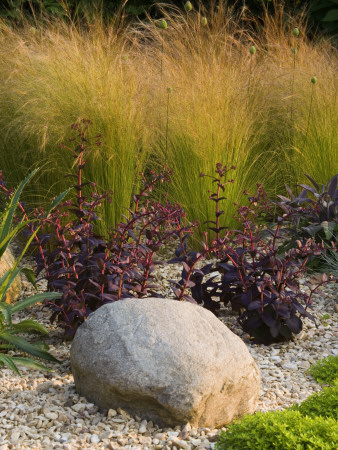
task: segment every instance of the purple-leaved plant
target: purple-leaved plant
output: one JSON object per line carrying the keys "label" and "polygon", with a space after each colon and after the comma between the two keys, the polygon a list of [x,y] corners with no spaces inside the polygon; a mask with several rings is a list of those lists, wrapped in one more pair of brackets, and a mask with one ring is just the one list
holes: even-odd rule
{"label": "purple-leaved plant", "polygon": [[[111,192],[98,193],[95,183],[83,183],[82,173],[87,164],[85,156],[90,149],[91,143],[87,137],[87,131],[90,121],[85,120],[73,125],[72,129],[77,132],[77,139],[71,139],[74,148],[65,145],[61,147],[71,152],[76,161],[77,173],[69,175],[77,180],[73,187],[76,192],[76,199],[66,201],[45,218],[41,209],[35,211],[35,219],[42,219],[36,223],[47,232],[39,234],[36,243],[39,249],[37,256],[37,272],[46,277],[49,289],[63,292],[63,297],[47,304],[53,309],[51,320],[57,319],[65,329],[67,335],[72,337],[81,323],[94,311],[104,304],[129,297],[160,296],[156,290],[157,286],[153,284],[153,270],[160,261],[156,260],[156,254],[163,245],[178,239],[180,248],[185,248],[186,237],[191,233],[192,225],[186,223],[185,214],[180,205],[170,203],[167,199],[162,203],[150,200],[149,195],[159,184],[170,181],[171,170],[164,168],[160,173],[150,172],[150,181],[141,173],[141,180],[143,187],[139,193],[133,196],[133,208],[127,209],[127,214],[119,224],[104,237],[95,233],[93,225],[98,218],[97,210],[104,201],[109,201]],[[89,184],[95,190],[84,196],[84,187]],[[32,225],[29,232],[35,231]]]}
{"label": "purple-leaved plant", "polygon": [[[252,336],[254,342],[268,344],[276,341],[292,339],[293,334],[299,333],[302,329],[302,317],[306,317],[315,322],[314,317],[307,311],[311,307],[313,295],[320,286],[329,281],[328,277],[324,274],[320,283],[315,287],[308,285],[310,293],[304,293],[300,288],[299,280],[306,271],[306,262],[311,255],[319,255],[322,250],[322,245],[309,238],[305,243],[298,241],[297,246],[291,249],[282,256],[278,254],[278,237],[283,222],[289,220],[292,212],[279,218],[277,227],[273,230],[264,230],[258,219],[262,210],[268,213],[270,208],[264,189],[258,183],[255,195],[248,197],[249,206],[238,206],[237,219],[242,229],[229,231],[219,226],[220,209],[218,204],[226,198],[220,196],[226,182],[222,181],[227,173],[227,167],[217,163],[215,180],[218,190],[209,197],[216,205],[216,220],[211,230],[216,233],[216,237],[209,245],[207,234],[205,234],[204,251],[185,253],[177,256],[169,262],[182,262],[183,266],[181,281],[173,283],[173,291],[178,300],[184,299],[201,304],[214,312],[218,310],[221,304],[226,305],[230,303],[233,310],[239,312],[238,322],[242,328]],[[208,258],[217,258],[217,262],[208,262],[204,267],[196,264]]]}

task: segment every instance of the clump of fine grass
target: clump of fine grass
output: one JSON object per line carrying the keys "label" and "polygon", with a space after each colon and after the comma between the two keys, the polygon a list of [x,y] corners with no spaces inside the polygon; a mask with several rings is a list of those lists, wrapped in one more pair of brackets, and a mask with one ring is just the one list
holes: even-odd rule
{"label": "clump of fine grass", "polygon": [[80,27],[64,21],[46,21],[36,23],[33,34],[31,23],[25,23],[19,28],[12,28],[1,22],[0,37],[0,108],[2,112],[0,119],[0,164],[9,179],[22,176],[32,166],[44,164],[46,169],[35,187],[36,195],[47,186],[53,196],[70,182],[64,178],[73,160],[57,146],[69,135],[70,125],[80,117],[92,120],[90,138],[102,133],[101,146],[89,155],[90,163],[85,175],[88,180],[97,182],[100,188],[114,190],[113,203],[102,213],[106,228],[120,220],[125,207],[129,206],[135,178],[147,159],[151,127],[150,116],[144,111],[149,105],[147,82],[142,76],[143,62],[139,59],[136,65],[133,46],[127,35],[128,28],[121,28],[119,22],[104,24],[98,16],[95,21]]}
{"label": "clump of fine grass", "polygon": [[[338,62],[336,51],[327,40],[314,37],[310,42],[308,38],[306,18],[304,13],[294,18],[286,16],[282,8],[276,2],[274,15],[265,15],[262,31],[256,35],[257,44],[264,52],[261,64],[266,74],[266,96],[268,100],[265,112],[265,118],[269,131],[270,148],[274,148],[279,156],[279,176],[291,185],[305,180],[304,171],[324,184],[336,173],[336,163],[338,156],[338,114],[336,73]],[[311,81],[315,76],[316,86]]]}
{"label": "clump of fine grass", "polygon": [[[173,93],[170,99],[170,129],[165,138],[159,139],[155,148],[153,163],[166,163],[174,170],[173,182],[169,190],[169,198],[182,204],[191,219],[197,219],[202,223],[213,218],[213,205],[208,200],[208,190],[212,186],[199,178],[200,172],[211,173],[217,162],[236,166],[235,181],[225,194],[228,198],[226,219],[226,225],[235,225],[232,217],[236,209],[234,202],[244,202],[243,189],[254,192],[257,182],[263,182],[268,189],[273,190],[278,176],[278,159],[274,148],[270,146],[268,123],[265,118],[265,111],[268,107],[269,98],[266,94],[267,85],[265,67],[261,61],[264,56],[262,49],[258,47],[254,59],[253,54],[255,36],[236,25],[236,18],[232,10],[227,10],[225,2],[220,2],[218,10],[215,3],[210,10],[190,11],[188,19],[185,14],[173,8],[167,16],[163,13],[169,24],[163,56],[163,79],[153,82],[155,98],[160,99],[158,106],[159,116],[158,131],[166,133],[164,125],[164,86],[169,85],[173,86]],[[157,29],[151,21],[145,32],[152,37],[155,44]],[[207,27],[201,25],[201,17],[207,17]],[[152,48],[156,56],[156,45]]]}
{"label": "clump of fine grass", "polygon": [[[262,183],[270,195],[281,192],[285,182],[292,185],[301,182],[304,171],[323,184],[336,173],[338,127],[336,72],[337,56],[328,41],[308,40],[305,16],[287,17],[277,2],[270,2],[269,9],[259,22],[252,21],[248,12],[239,18],[225,1],[208,2],[208,9],[196,1],[189,12],[167,7],[161,10],[160,20],[165,21],[165,31],[149,18],[146,23],[126,27],[118,22],[106,25],[98,16],[95,20],[76,26],[72,23],[37,21],[34,25],[27,23],[18,28],[0,25],[0,162],[8,177],[21,179],[32,166],[45,164],[47,168],[40,177],[41,192],[47,185],[53,194],[64,188],[64,175],[70,162],[57,146],[68,134],[69,126],[80,117],[92,120],[92,137],[102,133],[102,146],[91,154],[86,179],[97,181],[100,187],[114,190],[113,202],[104,213],[104,228],[119,221],[124,207],[128,207],[136,173],[150,166],[166,164],[173,169],[174,175],[169,191],[169,200],[180,203],[187,210],[189,219],[203,222],[213,218],[214,212],[206,191],[212,187],[199,174],[212,172],[217,162],[236,166],[235,181],[226,192],[228,199],[223,225],[233,226],[234,202],[244,203],[243,191],[255,192],[257,182]],[[295,38],[297,42],[296,65],[291,49],[295,47]],[[315,76],[318,81],[315,87],[308,81]],[[296,28],[300,31],[297,37],[292,32]]]}

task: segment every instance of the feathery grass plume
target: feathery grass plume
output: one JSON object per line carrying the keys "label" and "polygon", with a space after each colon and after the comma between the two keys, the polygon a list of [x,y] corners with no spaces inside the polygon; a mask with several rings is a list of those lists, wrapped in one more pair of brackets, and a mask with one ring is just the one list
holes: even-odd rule
{"label": "feathery grass plume", "polygon": [[[199,179],[199,172],[212,173],[217,162],[223,161],[238,168],[235,183],[229,186],[229,213],[222,218],[228,226],[236,223],[232,217],[236,209],[233,203],[242,201],[244,188],[254,190],[256,183],[264,177],[268,186],[269,176],[274,174],[273,151],[265,147],[263,132],[267,131],[260,119],[265,100],[264,92],[260,87],[259,80],[266,75],[259,68],[256,75],[257,81],[250,91],[250,106],[247,101],[248,54],[247,37],[243,43],[239,40],[238,29],[233,11],[225,9],[208,9],[208,27],[202,34],[198,20],[186,26],[185,12],[170,8],[170,29],[166,35],[164,56],[166,68],[161,85],[154,84],[154,98],[163,99],[163,82],[174,87],[175,95],[170,96],[170,136],[165,147],[163,139],[159,139],[155,145],[151,164],[166,164],[173,169],[173,180],[168,189],[168,197],[174,202],[179,202],[187,210],[189,219],[198,219],[201,224],[213,218],[214,211],[208,200],[207,190],[211,188],[211,181],[208,186]],[[159,116],[157,130],[163,126],[163,122]],[[148,34],[153,30],[151,26],[146,28]],[[161,111],[160,103],[157,111]]]}
{"label": "feathery grass plume", "polygon": [[[80,117],[90,118],[93,123],[89,134],[91,139],[101,133],[103,137],[101,144],[89,157],[87,180],[97,182],[100,188],[114,191],[113,204],[105,207],[102,228],[104,232],[119,221],[125,208],[129,206],[134,182],[139,172],[143,168],[149,153],[151,136],[151,102],[148,81],[144,76],[148,62],[135,54],[134,46],[128,36],[128,27],[116,18],[112,23],[104,24],[98,16],[94,21],[80,27],[74,24],[53,18],[53,22],[46,20],[36,23],[37,33],[31,34],[29,21],[20,27],[10,27],[1,22],[0,31],[0,107],[2,112],[0,119],[0,165],[9,175],[12,182],[22,178],[30,168],[45,165],[45,169],[34,181],[34,200],[40,201],[54,195],[68,185],[69,181],[64,177],[73,161],[57,147],[67,136],[70,125]],[[128,53],[129,63],[125,63],[125,57]],[[44,186],[51,192],[45,193]]]}
{"label": "feathery grass plume", "polygon": [[[310,41],[307,37],[307,17],[304,11],[293,17],[288,17],[288,22],[280,4],[275,10],[275,14],[264,15],[264,25],[255,36],[255,42],[260,50],[260,59],[259,68],[265,71],[267,77],[264,81],[266,105],[263,112],[268,131],[266,138],[267,147],[276,150],[276,159],[279,169],[275,185],[277,190],[281,179],[293,186],[298,183],[306,180],[304,176],[305,171],[313,177],[323,183],[336,173],[338,154],[338,112],[336,74],[338,63],[337,51],[328,40],[315,36]],[[305,145],[302,149],[308,120],[309,102],[309,80],[314,72],[320,81],[320,95],[316,95],[315,88],[311,116],[312,118]],[[290,82],[293,76],[292,65],[290,69],[290,48],[293,47],[293,39],[297,39],[297,69],[294,75],[293,97],[290,93]],[[296,23],[301,31],[297,38],[292,35]],[[291,107],[295,109],[292,123],[290,113]]]}
{"label": "feathery grass plume", "polygon": [[[237,166],[236,182],[228,188],[229,215],[221,217],[226,225],[233,226],[234,201],[242,203],[242,190],[255,191],[255,182],[262,182],[270,194],[283,189],[285,181],[291,185],[302,181],[304,171],[323,183],[334,175],[337,160],[338,124],[336,72],[338,60],[336,51],[326,39],[306,39],[306,16],[302,14],[287,21],[281,5],[276,2],[273,14],[265,14],[261,21],[245,27],[239,26],[235,10],[224,1],[211,0],[206,9],[202,2],[195,6],[200,17],[208,17],[206,26],[199,20],[187,22],[185,10],[172,6],[158,12],[169,25],[164,31],[150,17],[146,22],[128,26],[122,21],[107,25],[99,18],[80,27],[71,22],[40,20],[11,28],[0,22],[0,165],[18,182],[35,166],[43,161],[48,169],[38,176],[34,194],[44,193],[45,199],[62,190],[67,183],[64,179],[69,162],[57,146],[68,134],[68,128],[79,116],[92,120],[92,137],[103,134],[101,148],[89,155],[88,180],[97,181],[100,187],[114,190],[113,203],[105,212],[102,229],[114,224],[129,201],[135,174],[149,165],[166,164],[174,169],[174,179],[170,187],[171,201],[181,202],[188,212],[190,219],[208,220],[214,216],[205,187],[198,176],[200,172],[211,173],[219,160]],[[163,86],[172,86],[176,95],[170,95],[170,134],[165,145]],[[297,70],[294,75],[294,96],[290,98],[290,82],[292,75],[290,52],[295,24],[301,32],[297,38]],[[249,49],[252,41],[258,50],[259,64],[255,65],[255,75],[248,95]],[[315,87],[307,138],[304,144],[309,112],[309,80],[314,72],[320,81]],[[297,108],[291,131],[290,106],[294,101]],[[164,70],[160,81],[159,63],[162,53],[162,42]],[[50,188],[52,195],[45,195],[44,186]],[[34,36],[29,30],[33,24],[37,31]],[[159,38],[165,31],[165,41]]]}

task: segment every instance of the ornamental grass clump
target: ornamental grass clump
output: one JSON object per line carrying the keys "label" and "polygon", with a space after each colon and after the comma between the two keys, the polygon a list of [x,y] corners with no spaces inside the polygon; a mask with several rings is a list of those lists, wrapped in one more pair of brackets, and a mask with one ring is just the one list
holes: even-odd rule
{"label": "ornamental grass clump", "polygon": [[[173,202],[180,202],[186,211],[190,220],[197,220],[202,224],[213,217],[213,210],[204,197],[204,188],[198,176],[199,172],[210,173],[217,162],[226,158],[234,162],[238,170],[237,185],[230,188],[228,194],[231,200],[226,220],[228,226],[235,225],[232,217],[235,210],[232,203],[240,200],[245,186],[253,189],[258,180],[265,177],[267,185],[274,182],[277,168],[274,164],[274,151],[266,147],[264,142],[265,125],[260,119],[264,101],[264,93],[258,84],[264,74],[255,65],[250,90],[250,99],[247,94],[249,72],[248,45],[242,44],[236,33],[239,29],[222,5],[224,16],[212,8],[205,12],[202,8],[200,13],[208,16],[208,27],[203,29],[198,21],[190,20],[188,27],[184,13],[173,8],[167,14],[170,18],[170,28],[166,34],[163,79],[161,84],[154,83],[154,97],[158,103],[157,109],[158,113],[157,129],[164,129],[163,86],[172,86],[175,94],[170,97],[170,132],[167,140],[158,138],[154,144],[149,166],[168,164],[173,170],[172,184],[168,188],[168,194]],[[151,34],[157,28],[145,25],[145,35]],[[196,247],[201,237],[195,239]],[[140,49],[145,46],[140,41]],[[140,31],[137,36],[144,35]]]}
{"label": "ornamental grass clump", "polygon": [[150,151],[149,144],[153,129],[151,115],[145,112],[152,105],[148,95],[147,78],[143,76],[147,62],[134,54],[132,42],[127,38],[128,26],[117,20],[106,25],[99,18],[82,26],[54,18],[52,22],[47,19],[36,24],[37,31],[34,35],[30,33],[30,23],[25,22],[19,27],[0,24],[0,108],[2,112],[0,119],[0,164],[8,175],[8,181],[14,182],[26,175],[27,168],[32,168],[38,165],[45,167],[32,182],[29,193],[31,204],[42,204],[48,195],[53,196],[67,187],[67,181],[64,176],[72,160],[71,156],[60,152],[59,145],[66,138],[65,130],[80,117],[90,117],[93,123],[89,137],[93,137],[103,131],[105,138],[88,157],[91,163],[88,167],[87,174],[89,180],[94,179],[103,190],[115,190],[112,207],[106,206],[102,212],[103,221],[100,230],[104,233],[109,225],[117,224],[125,206],[129,206],[136,176],[144,167]]}
{"label": "ornamental grass clump", "polygon": [[[96,180],[102,189],[115,191],[113,207],[103,206],[102,221],[95,225],[103,233],[112,224],[117,225],[125,204],[129,206],[139,172],[169,164],[174,174],[169,193],[173,201],[180,202],[187,212],[189,219],[203,223],[213,217],[213,212],[204,195],[204,188],[197,174],[211,172],[218,161],[232,161],[238,170],[235,184],[229,188],[229,213],[226,218],[227,226],[235,226],[233,202],[243,203],[243,189],[253,192],[257,183],[262,181],[270,196],[280,192],[286,181],[290,186],[302,180],[304,171],[323,183],[333,176],[338,155],[338,116],[336,90],[337,51],[327,39],[307,38],[306,18],[304,14],[286,18],[283,8],[276,3],[273,13],[266,11],[256,22],[247,13],[245,22],[229,4],[221,2],[208,2],[208,7],[194,1],[193,12],[171,6],[158,6],[158,19],[147,18],[144,23],[128,24],[123,16],[107,24],[98,16],[76,23],[55,20],[37,19],[33,23],[24,22],[19,26],[0,23],[0,161],[11,182],[17,182],[38,164],[49,169],[40,173],[32,185],[32,201],[43,203],[48,189],[53,196],[67,185],[63,176],[71,160],[58,151],[58,144],[64,140],[66,128],[80,117],[90,117],[93,122],[90,133],[104,135],[100,148],[91,153],[87,174],[89,180]],[[165,139],[165,88],[171,85],[175,94],[170,97],[170,132]],[[319,81],[309,89],[309,80],[315,74]],[[257,50],[255,54],[248,53],[252,42]],[[292,32],[296,27],[300,31],[297,37]],[[297,48],[296,54],[289,53],[291,48]],[[194,241],[197,246],[202,234]],[[29,31],[33,25],[36,32]]]}

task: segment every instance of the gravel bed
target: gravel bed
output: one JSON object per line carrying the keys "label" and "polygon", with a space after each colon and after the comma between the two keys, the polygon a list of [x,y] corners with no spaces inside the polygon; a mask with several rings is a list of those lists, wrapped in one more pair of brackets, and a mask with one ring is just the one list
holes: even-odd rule
{"label": "gravel bed", "polygon": [[[63,363],[52,365],[55,372],[51,373],[21,368],[22,377],[17,376],[8,369],[0,369],[0,450],[15,449],[97,449],[101,448],[137,450],[163,449],[167,450],[192,449],[196,450],[214,448],[220,430],[205,428],[191,428],[189,424],[184,427],[162,428],[139,417],[132,417],[121,409],[99,412],[95,406],[76,394],[74,382],[70,368],[69,358],[70,342],[63,342],[62,331],[49,323],[50,311],[38,304],[16,318],[32,317],[45,325],[51,334],[43,340],[50,346],[50,352]],[[323,288],[324,293],[315,297],[313,313],[320,325],[317,329],[309,319],[304,320],[304,329],[293,342],[272,345],[268,347],[250,344],[249,336],[242,332],[236,325],[236,317],[228,311],[219,318],[233,331],[241,336],[259,367],[262,379],[260,396],[257,411],[265,411],[285,408],[296,402],[300,402],[321,388],[306,371],[317,360],[330,355],[338,355],[337,296],[337,285],[331,284]],[[176,266],[165,266],[158,269],[156,275],[157,282],[162,286],[163,293],[172,296],[166,279],[178,279],[180,268]],[[33,294],[32,287],[24,280],[22,297]],[[41,282],[39,287],[42,291],[46,286]]]}

